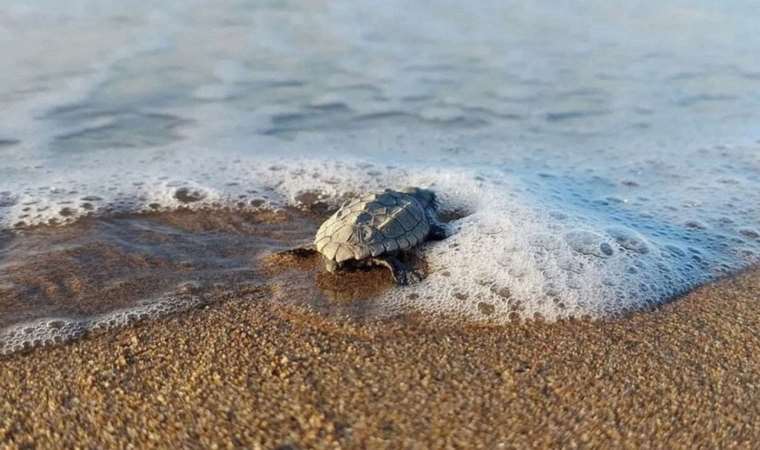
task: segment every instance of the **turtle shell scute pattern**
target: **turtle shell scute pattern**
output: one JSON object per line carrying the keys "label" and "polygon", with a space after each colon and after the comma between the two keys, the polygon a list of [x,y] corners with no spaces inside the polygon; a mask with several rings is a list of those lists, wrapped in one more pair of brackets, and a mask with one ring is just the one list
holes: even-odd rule
{"label": "turtle shell scute pattern", "polygon": [[423,206],[412,196],[403,192],[387,191],[380,194],[367,194],[345,204],[321,225],[315,237],[316,249],[327,258],[340,262],[352,259],[358,260],[400,250],[408,250],[424,241],[430,230],[430,224]]}

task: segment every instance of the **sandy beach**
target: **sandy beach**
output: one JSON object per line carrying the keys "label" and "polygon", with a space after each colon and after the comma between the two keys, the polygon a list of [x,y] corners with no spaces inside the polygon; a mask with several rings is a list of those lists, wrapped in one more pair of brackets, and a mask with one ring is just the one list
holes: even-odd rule
{"label": "sandy beach", "polygon": [[227,1],[5,0],[0,8],[0,45],[7,68],[0,73],[0,420],[0,449],[295,449],[760,448],[760,34],[757,2],[568,0],[563,2],[479,1]]}
{"label": "sandy beach", "polygon": [[413,318],[367,323],[327,321],[302,308],[269,302],[267,288],[234,296],[205,308],[86,338],[71,344],[20,354],[0,360],[0,440],[2,448],[523,448],[527,447],[750,448],[760,439],[760,337],[760,271],[754,270],[700,289],[659,309],[612,321],[531,322],[497,327],[446,325]]}

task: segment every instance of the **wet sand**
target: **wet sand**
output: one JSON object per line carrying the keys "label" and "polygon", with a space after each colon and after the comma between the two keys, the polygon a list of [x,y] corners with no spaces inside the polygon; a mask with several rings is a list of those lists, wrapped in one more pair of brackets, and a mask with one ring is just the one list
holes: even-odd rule
{"label": "wet sand", "polygon": [[0,448],[120,447],[153,448],[509,448],[562,446],[621,447],[753,447],[760,439],[760,273],[756,270],[700,289],[655,311],[606,322],[570,321],[552,324],[536,322],[498,327],[443,325],[413,318],[379,323],[340,322],[324,320],[304,308],[268,301],[271,292],[264,288],[193,311],[82,339],[69,345],[42,349],[0,360]]}

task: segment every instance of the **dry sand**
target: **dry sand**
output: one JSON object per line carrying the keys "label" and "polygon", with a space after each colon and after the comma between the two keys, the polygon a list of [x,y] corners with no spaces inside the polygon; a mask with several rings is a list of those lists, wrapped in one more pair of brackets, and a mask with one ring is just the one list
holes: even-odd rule
{"label": "dry sand", "polygon": [[760,430],[760,270],[705,287],[654,312],[640,313],[618,321],[594,322],[531,323],[501,327],[448,326],[412,319],[376,324],[338,323],[324,320],[298,307],[273,304],[266,289],[162,320],[87,338],[69,345],[35,351],[0,360],[0,448],[234,448],[461,448],[584,447],[758,447]]}

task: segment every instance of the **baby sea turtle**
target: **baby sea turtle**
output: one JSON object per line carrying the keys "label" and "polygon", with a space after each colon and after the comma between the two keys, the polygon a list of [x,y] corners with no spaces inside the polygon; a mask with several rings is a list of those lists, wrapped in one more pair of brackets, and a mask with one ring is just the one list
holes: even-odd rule
{"label": "baby sea turtle", "polygon": [[446,238],[446,230],[438,220],[438,204],[435,193],[429,190],[411,187],[400,191],[386,190],[381,193],[366,194],[341,206],[339,210],[322,224],[316,234],[315,243],[317,251],[322,254],[326,268],[330,273],[345,266],[365,266],[380,265],[389,269],[396,283],[403,285],[420,281],[420,275],[406,267],[397,257],[398,253],[409,250],[428,239],[440,240]]}

